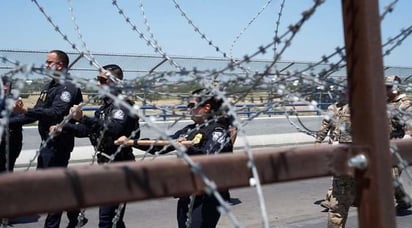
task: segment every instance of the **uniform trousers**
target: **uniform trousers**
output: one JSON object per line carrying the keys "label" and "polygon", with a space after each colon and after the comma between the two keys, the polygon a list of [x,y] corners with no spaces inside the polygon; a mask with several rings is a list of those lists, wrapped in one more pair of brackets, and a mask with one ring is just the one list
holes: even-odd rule
{"label": "uniform trousers", "polygon": [[[410,208],[411,204],[407,202],[407,195],[403,186],[401,182],[398,182],[398,185],[395,186],[394,191],[395,204],[398,210],[399,209],[406,209]],[[392,172],[393,178],[399,180],[401,173],[401,169],[398,167],[396,166],[392,168]]]}
{"label": "uniform trousers", "polygon": [[[56,138],[49,141],[48,144],[43,147],[42,148],[39,155],[38,160],[37,169],[45,169],[53,167],[67,167],[70,158],[70,154],[72,150],[72,147],[68,146],[61,141],[65,138]],[[46,218],[44,227],[51,228],[58,228],[60,225],[62,213],[61,211],[59,212],[53,212],[48,214]],[[68,228],[73,228],[77,225],[78,221],[78,216],[80,212],[79,210],[74,210],[72,211],[67,211],[67,215],[69,222]]]}
{"label": "uniform trousers", "polygon": [[[113,218],[115,218],[117,210],[119,207],[119,205],[113,205],[111,206],[103,207],[99,207],[99,228],[112,228],[113,226]],[[125,211],[126,205],[125,203],[122,208],[116,223],[116,228],[125,228],[125,225],[123,219]]]}
{"label": "uniform trousers", "polygon": [[[112,228],[113,226],[113,220],[115,217],[120,204],[116,204],[116,205],[107,206],[103,206],[99,207],[99,228]],[[124,148],[121,152],[117,154],[114,161],[112,162],[130,161],[134,161],[135,159],[131,148]],[[116,228],[124,228],[125,226],[123,219],[125,212],[126,208],[126,204],[125,202],[122,206],[119,216],[117,219],[116,224]],[[109,162],[109,159],[106,157],[101,155],[102,152],[101,152],[97,154],[97,159],[99,164],[103,164]],[[115,152],[115,151],[109,155],[107,156],[109,156]]]}
{"label": "uniform trousers", "polygon": [[[22,134],[21,130],[17,132],[12,132],[12,130],[10,130],[10,135],[8,143],[8,147],[9,151],[7,156],[6,145],[6,141],[5,137],[3,137],[0,145],[0,172],[3,172],[7,170],[12,172],[14,169],[15,163],[21,151],[22,147]],[[7,169],[6,168],[7,165]]]}
{"label": "uniform trousers", "polygon": [[[220,213],[217,208],[220,204],[214,197],[205,194],[196,196],[191,215],[191,228],[214,228],[217,224],[220,217]],[[189,211],[190,197],[183,197],[179,199],[177,205],[177,219],[179,228],[186,228],[186,222],[188,218],[187,212]],[[229,201],[230,199],[229,191],[223,191],[219,192],[225,201]]]}
{"label": "uniform trousers", "polygon": [[328,214],[328,228],[344,228],[346,223],[349,210],[350,207],[353,203],[356,197],[356,190],[355,181],[353,177],[344,175],[340,176],[333,176],[332,192],[330,200],[330,208]]}

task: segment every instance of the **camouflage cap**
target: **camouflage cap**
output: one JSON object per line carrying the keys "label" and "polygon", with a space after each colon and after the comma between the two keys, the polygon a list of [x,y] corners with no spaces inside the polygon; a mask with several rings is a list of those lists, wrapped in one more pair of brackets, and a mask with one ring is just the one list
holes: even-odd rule
{"label": "camouflage cap", "polygon": [[396,75],[389,75],[391,76],[387,76],[385,79],[385,85],[388,86],[392,86],[397,84],[401,84],[401,79]]}

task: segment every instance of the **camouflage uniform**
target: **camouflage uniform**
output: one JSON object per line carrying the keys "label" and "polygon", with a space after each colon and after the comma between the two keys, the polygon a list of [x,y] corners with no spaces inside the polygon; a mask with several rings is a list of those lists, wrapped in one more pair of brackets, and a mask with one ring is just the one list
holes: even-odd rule
{"label": "camouflage uniform", "polygon": [[[328,136],[329,136],[328,144],[332,144],[334,140],[334,135],[335,125],[336,125],[334,121],[335,117],[338,112],[339,107],[343,106],[345,104],[338,102],[335,103],[330,105],[329,104],[327,112],[329,114],[323,119],[319,130],[317,131],[315,143],[322,143],[324,139]],[[326,194],[325,200],[323,200],[319,205],[325,208],[328,209],[330,208],[330,200],[332,192],[332,185],[328,190]]]}
{"label": "camouflage uniform", "polygon": [[326,137],[329,133],[329,143],[332,143],[333,139],[334,138],[333,133],[335,126],[334,120],[338,109],[338,106],[341,106],[341,104],[337,102],[333,104],[328,106],[328,110],[327,111],[328,115],[322,121],[321,126],[317,133],[316,138],[316,143],[321,143]]}
{"label": "camouflage uniform", "polygon": [[[332,183],[332,190],[330,198],[328,217],[328,227],[344,227],[347,219],[349,209],[355,199],[355,181],[353,177],[345,175],[338,176],[334,176]],[[336,103],[328,107],[329,114],[329,118],[325,118],[322,122],[321,127],[317,134],[316,141],[318,143],[322,142],[329,131],[331,140],[343,144],[352,142],[351,133],[350,113],[348,104]]]}
{"label": "camouflage uniform", "polygon": [[[349,209],[355,199],[355,181],[353,177],[345,175],[342,175],[333,177],[332,192],[330,202],[330,209],[328,215],[328,227],[344,227],[347,219]],[[350,105],[346,104],[338,107],[336,114],[334,118],[335,125],[333,133],[334,137],[334,140],[341,144],[346,144],[352,142],[351,134],[351,130],[350,113],[349,106]]]}
{"label": "camouflage uniform", "polygon": [[404,94],[399,94],[392,100],[388,101],[388,106],[389,116],[391,120],[390,130],[391,134],[390,137],[391,139],[398,138],[402,138],[406,133],[411,134],[411,130],[408,122],[410,118],[412,111],[412,101]]}
{"label": "camouflage uniform", "polygon": [[[355,180],[349,176],[334,176],[333,180],[332,193],[330,201],[330,208],[328,216],[328,227],[344,227],[345,225],[349,209],[351,205],[354,201],[356,196]],[[412,101],[403,94],[400,94],[392,100],[388,102],[388,121],[390,129],[389,139],[403,138],[405,134],[408,117],[407,113],[412,112]],[[351,143],[351,130],[349,106],[345,105],[340,108],[338,108],[335,117],[334,115],[335,125],[333,134],[333,138],[340,143]],[[402,185],[395,187],[395,198],[397,210],[407,209],[411,206],[409,202],[405,202],[405,193]],[[395,178],[399,178],[401,171],[398,167],[393,167],[393,173]]]}
{"label": "camouflage uniform", "polygon": [[[334,176],[333,180],[332,193],[330,201],[330,208],[328,216],[328,227],[345,227],[345,225],[349,209],[351,205],[355,200],[356,195],[355,180],[349,176],[344,175],[342,176]],[[409,120],[408,115],[412,110],[412,101],[403,94],[399,94],[391,100],[388,99],[388,108],[389,112],[388,121],[390,129],[389,139],[399,138],[403,138],[407,130],[406,126],[407,121]],[[338,106],[330,121],[329,121],[332,126],[334,122],[336,125],[329,128],[333,129],[332,138],[340,143],[351,143],[351,128],[349,106],[345,105],[339,108]],[[395,197],[397,205],[397,209],[406,209],[411,206],[409,203],[404,201],[405,193],[402,185],[395,187]],[[323,139],[323,134],[322,127],[317,138],[317,142],[321,142]],[[399,178],[400,171],[396,166],[393,170],[394,176],[395,177]],[[396,77],[388,80],[392,80],[396,80]]]}
{"label": "camouflage uniform", "polygon": [[[411,113],[412,109],[412,101],[407,98],[405,94],[398,94],[393,100],[389,100],[388,103],[389,126],[390,130],[390,139],[403,138],[405,134],[408,130],[408,126],[407,122],[409,118],[408,113]],[[395,186],[394,193],[395,198],[396,208],[398,212],[405,210],[411,207],[411,204],[405,200],[406,194],[402,185],[403,184],[398,184],[400,185]],[[402,171],[398,166],[392,167],[392,174],[395,179],[399,179]]]}

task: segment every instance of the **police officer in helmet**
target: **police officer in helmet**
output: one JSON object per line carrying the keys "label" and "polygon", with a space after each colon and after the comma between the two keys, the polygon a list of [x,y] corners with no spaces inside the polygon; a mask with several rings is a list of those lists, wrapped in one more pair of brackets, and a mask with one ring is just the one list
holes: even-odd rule
{"label": "police officer in helmet", "polygon": [[[139,124],[139,120],[138,116],[130,112],[126,107],[120,106],[109,96],[105,95],[103,98],[103,104],[95,112],[93,117],[85,116],[78,106],[72,106],[73,118],[79,123],[75,124],[68,124],[64,126],[64,130],[75,132],[76,137],[88,137],[95,148],[97,152],[97,159],[99,164],[112,162],[129,161],[134,160],[135,158],[131,147],[122,147],[114,144],[114,140],[123,135],[131,136],[133,132],[133,136],[136,140],[140,135]],[[123,78],[123,71],[118,65],[114,64],[104,65],[97,78],[98,84],[102,87],[108,87],[112,95],[121,95],[121,90],[119,84]],[[115,226],[119,228],[125,227],[123,220],[125,209],[125,205],[119,208],[119,205],[103,206],[99,207],[99,228],[113,228],[113,220],[118,212],[119,218]],[[128,105],[133,106],[133,101],[121,96]]]}
{"label": "police officer in helmet", "polygon": [[[233,146],[231,138],[230,125],[231,124],[230,117],[225,114],[222,108],[222,100],[220,99],[210,91],[206,89],[199,89],[192,92],[192,95],[188,102],[187,106],[191,116],[191,118],[194,122],[179,130],[169,137],[178,141],[187,140],[192,141],[192,145],[188,146],[186,152],[189,155],[212,155],[222,153],[233,152]],[[213,195],[200,194],[193,197],[185,196],[179,198],[177,205],[177,220],[179,228],[187,227],[189,206],[193,199],[193,209],[190,214],[191,220],[190,227],[195,228],[205,227],[209,228],[216,227],[221,214],[217,209],[220,204]],[[148,152],[153,154],[157,152],[165,153],[176,150],[173,146],[157,146],[153,145],[149,146],[139,145],[137,139],[132,142],[134,147]],[[130,145],[128,138],[124,136],[115,141],[119,145],[126,144]],[[229,201],[230,197],[228,190],[218,191],[224,200]]]}

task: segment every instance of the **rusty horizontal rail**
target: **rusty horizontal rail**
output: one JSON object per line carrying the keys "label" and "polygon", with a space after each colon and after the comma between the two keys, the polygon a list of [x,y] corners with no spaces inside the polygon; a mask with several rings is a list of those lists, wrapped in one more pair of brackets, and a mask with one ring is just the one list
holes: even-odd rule
{"label": "rusty horizontal rail", "polygon": [[[169,158],[147,161],[129,162],[90,166],[78,166],[65,169],[61,168],[4,174],[0,176],[0,201],[2,205],[0,209],[0,217],[11,217],[69,209],[80,208],[130,201],[135,201],[188,194],[203,191],[204,186],[200,178],[191,172],[184,160]],[[322,145],[312,146],[285,148],[270,148],[254,150],[253,155],[262,184],[288,181],[326,176],[334,174],[352,174],[353,170],[346,165],[346,161],[356,154],[363,152],[366,148],[358,148],[347,145]],[[250,171],[247,166],[248,160],[247,156],[242,153],[192,157],[194,161],[200,164],[203,171],[210,179],[214,180],[220,189],[235,188],[249,186]],[[411,158],[406,152],[412,150],[412,140],[404,140],[398,143],[400,152]]]}

